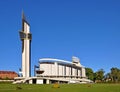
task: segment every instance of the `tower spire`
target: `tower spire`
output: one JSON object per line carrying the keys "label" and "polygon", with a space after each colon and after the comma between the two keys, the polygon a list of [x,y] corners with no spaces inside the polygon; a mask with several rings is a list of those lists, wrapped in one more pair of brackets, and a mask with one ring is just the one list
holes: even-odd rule
{"label": "tower spire", "polygon": [[25,17],[23,9],[22,12],[22,20],[25,20]]}

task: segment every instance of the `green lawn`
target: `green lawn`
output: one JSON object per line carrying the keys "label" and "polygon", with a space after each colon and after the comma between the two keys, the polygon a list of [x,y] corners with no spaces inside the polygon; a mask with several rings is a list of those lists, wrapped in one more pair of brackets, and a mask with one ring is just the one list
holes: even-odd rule
{"label": "green lawn", "polygon": [[[120,92],[120,84],[90,84],[92,85],[88,84],[60,84],[60,88],[52,88],[53,86],[53,84],[47,85],[31,85],[23,84],[19,85],[15,84],[0,84],[0,92]],[[17,89],[17,86],[19,86],[23,89]]]}

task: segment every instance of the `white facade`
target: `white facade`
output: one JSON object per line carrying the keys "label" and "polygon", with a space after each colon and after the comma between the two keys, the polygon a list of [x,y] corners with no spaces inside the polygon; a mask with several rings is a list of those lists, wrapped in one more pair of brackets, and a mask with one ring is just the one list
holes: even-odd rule
{"label": "white facade", "polygon": [[40,69],[44,70],[44,72],[38,76],[50,77],[54,78],[52,77],[61,78],[85,78],[86,76],[85,69],[86,68],[79,63],[81,62],[77,60],[76,62],[75,60],[71,62],[69,61],[62,60],[49,58],[42,58],[44,59],[39,59],[39,65]]}
{"label": "white facade", "polygon": [[20,36],[22,43],[22,69],[21,74],[22,72],[22,77],[26,77],[24,78],[29,77],[31,76],[31,70],[30,72],[31,68],[30,65],[31,67],[31,38],[30,27],[27,21],[25,20],[24,15],[23,13],[22,18],[22,31],[20,31]]}
{"label": "white facade", "polygon": [[36,82],[37,80],[36,84],[43,84],[43,79],[37,79]]}
{"label": "white facade", "polygon": [[72,62],[58,59],[47,58],[39,59],[39,65],[38,69],[40,69],[36,71],[36,70],[35,66],[34,68],[36,75],[37,76],[31,77],[31,46],[32,33],[31,35],[30,30],[30,26],[26,20],[25,21],[24,14],[22,16],[22,31],[20,31],[20,36],[22,43],[22,68],[20,72],[23,75],[20,77],[16,77],[14,83],[21,83],[38,84],[47,84],[52,83],[58,81],[56,82],[71,83],[77,83],[84,82],[88,83],[91,82],[90,80],[86,79],[85,67],[80,64],[80,62],[79,58],[75,57],[72,57]]}
{"label": "white facade", "polygon": [[[24,49],[22,53],[22,67],[23,77],[30,77],[30,54],[29,56],[30,50],[30,40],[28,39],[24,39]],[[25,28],[24,27],[24,31],[27,35],[30,31],[29,30],[29,24],[28,26],[25,22],[24,24]]]}

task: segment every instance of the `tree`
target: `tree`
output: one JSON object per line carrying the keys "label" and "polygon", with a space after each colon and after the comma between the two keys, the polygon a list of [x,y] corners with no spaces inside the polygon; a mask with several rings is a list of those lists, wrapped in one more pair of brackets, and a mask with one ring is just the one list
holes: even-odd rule
{"label": "tree", "polygon": [[92,69],[90,68],[85,68],[86,72],[86,77],[87,75],[88,79],[93,80],[94,78],[94,73]]}
{"label": "tree", "polygon": [[96,80],[101,82],[103,80],[104,76],[104,71],[105,70],[101,69],[96,72],[95,73],[95,78]]}
{"label": "tree", "polygon": [[120,81],[120,69],[119,69],[115,67],[113,67],[112,69],[111,67],[111,72],[112,82],[116,82]]}
{"label": "tree", "polygon": [[111,82],[112,78],[111,73],[107,73],[104,77],[105,82]]}

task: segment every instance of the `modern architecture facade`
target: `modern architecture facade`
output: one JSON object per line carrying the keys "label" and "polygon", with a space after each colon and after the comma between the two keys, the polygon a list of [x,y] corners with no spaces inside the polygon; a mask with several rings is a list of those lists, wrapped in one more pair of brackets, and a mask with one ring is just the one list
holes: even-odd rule
{"label": "modern architecture facade", "polygon": [[68,61],[59,59],[49,58],[45,58],[39,59],[39,67],[36,71],[36,75],[35,76],[37,85],[38,84],[48,84],[56,82],[63,83],[87,83],[92,82],[86,78],[85,66],[84,68],[84,66],[80,64],[80,62],[79,58],[75,57],[72,57],[72,61]]}
{"label": "modern architecture facade", "polygon": [[20,38],[22,42],[22,63],[21,76],[19,77],[14,78],[14,82],[12,83],[20,83],[37,84],[48,84],[56,82],[63,83],[87,83],[92,82],[86,78],[86,76],[85,67],[80,63],[80,59],[76,57],[72,57],[72,61],[68,61],[59,59],[49,58],[45,58],[39,59],[39,64],[37,65],[35,65],[34,70],[35,75],[32,78],[31,75],[31,44],[32,34],[30,32],[30,26],[28,22],[26,20],[24,16],[24,14],[22,14],[22,31],[20,31]]}
{"label": "modern architecture facade", "polygon": [[85,67],[80,64],[80,60],[76,57],[72,57],[72,63],[71,61],[67,61],[58,59],[48,58],[39,59],[39,65],[40,69],[44,71],[42,74],[38,75],[39,76],[50,77],[65,78],[78,78],[76,79],[81,78],[86,78],[86,73],[85,75],[86,71],[85,73]]}
{"label": "modern architecture facade", "polygon": [[31,64],[31,44],[32,34],[30,32],[30,26],[28,22],[27,22],[23,13],[22,14],[22,31],[20,31],[20,38],[22,42],[22,66],[21,73],[22,77],[30,77],[31,75],[31,66],[30,68]]}

